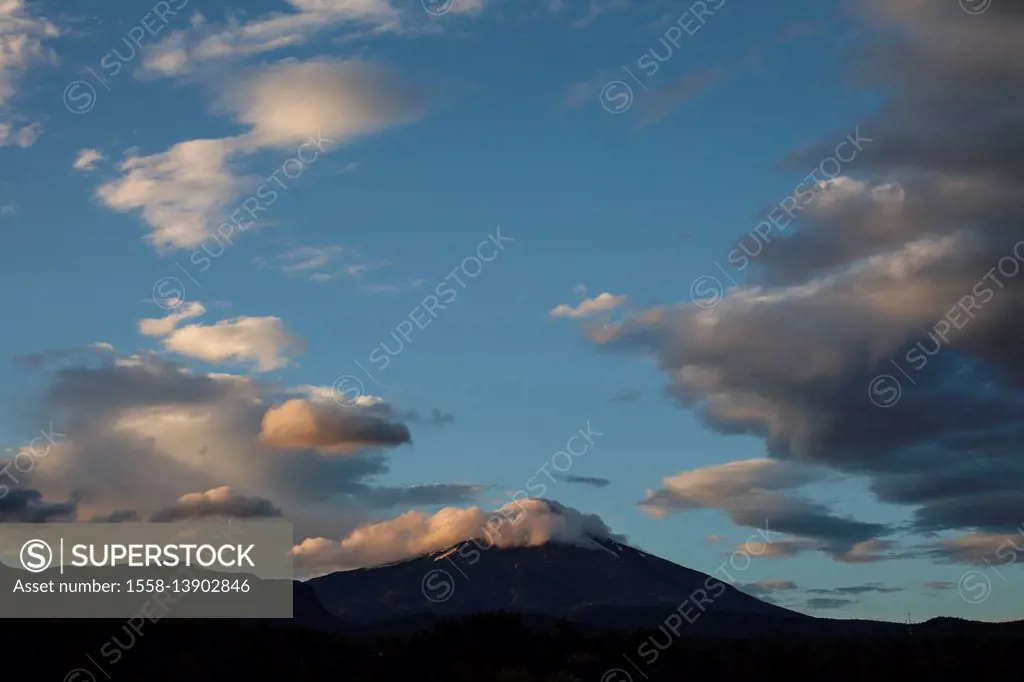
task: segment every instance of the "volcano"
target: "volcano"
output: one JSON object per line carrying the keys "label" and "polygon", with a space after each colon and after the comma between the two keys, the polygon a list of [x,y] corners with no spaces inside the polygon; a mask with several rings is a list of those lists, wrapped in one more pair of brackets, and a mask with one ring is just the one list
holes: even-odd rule
{"label": "volcano", "polygon": [[[484,539],[470,539],[437,552],[382,566],[333,573],[306,581],[328,612],[352,626],[364,627],[404,620],[423,622],[446,617],[495,612],[513,613],[616,628],[655,627],[675,612],[692,629],[774,633],[782,623],[788,626],[817,620],[769,603],[735,589],[724,574],[716,577],[672,563],[624,543],[618,536],[581,532],[572,537],[556,535],[542,545],[506,546]],[[575,512],[553,502],[544,501],[547,513],[557,515]]]}

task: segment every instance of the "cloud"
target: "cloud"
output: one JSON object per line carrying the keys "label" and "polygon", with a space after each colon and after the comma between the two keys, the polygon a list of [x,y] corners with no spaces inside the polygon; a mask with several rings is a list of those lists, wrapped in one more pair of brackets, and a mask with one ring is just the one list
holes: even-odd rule
{"label": "cloud", "polygon": [[[590,25],[596,21],[600,16],[629,9],[636,6],[633,0],[588,0],[587,11],[585,15],[572,23],[573,28],[583,28]],[[551,7],[552,11],[556,11],[562,8],[562,3],[552,2]]]}
{"label": "cloud", "polygon": [[158,250],[196,248],[211,234],[218,215],[226,209],[232,199],[240,194],[254,182],[253,178],[236,176],[229,167],[229,158],[244,149],[237,138],[221,139],[197,139],[178,143],[166,151],[148,156],[130,155],[116,167],[121,176],[98,187],[95,193],[105,206],[119,212],[141,211],[141,217],[151,228],[146,240]]}
{"label": "cloud", "polygon": [[325,281],[334,277],[329,273],[323,271],[328,269],[335,257],[346,250],[343,245],[329,245],[320,247],[305,246],[296,247],[276,256],[269,262],[266,258],[258,257],[253,259],[253,264],[260,269],[269,270],[276,270],[290,277],[302,277],[312,281]]}
{"label": "cloud", "polygon": [[372,413],[371,409],[360,408],[352,409],[326,405],[295,398],[268,410],[263,418],[259,439],[268,446],[291,449],[309,448],[326,453],[347,454],[366,447],[411,444],[411,436],[407,426]]}
{"label": "cloud", "polygon": [[88,520],[93,523],[136,523],[142,520],[137,510],[131,510],[122,509],[116,510],[109,513],[94,516]]}
{"label": "cloud", "polygon": [[720,80],[722,73],[720,69],[708,69],[687,74],[663,88],[647,93],[640,102],[643,111],[641,125],[649,125],[667,116],[673,109],[681,104],[691,101]]}
{"label": "cloud", "polygon": [[[106,207],[119,212],[138,211],[150,230],[146,240],[159,251],[196,248],[213,235],[213,228],[228,219],[233,200],[260,183],[258,176],[242,174],[241,160],[266,149],[288,150],[295,156],[301,152],[303,168],[335,146],[416,118],[425,110],[425,96],[380,66],[359,60],[318,59],[302,62],[290,59],[231,75],[230,81],[216,86],[216,107],[248,130],[230,138],[185,140],[160,153],[143,156],[133,152],[117,166],[120,176],[97,187],[96,196]],[[254,216],[267,209],[276,199],[278,191],[265,188],[255,198]],[[289,186],[273,174],[263,184],[283,190]]]}
{"label": "cloud", "polygon": [[623,389],[616,394],[611,400],[618,403],[628,403],[637,401],[641,397],[641,393],[637,390],[633,389]]}
{"label": "cloud", "polygon": [[654,517],[695,509],[718,509],[726,512],[735,524],[759,529],[767,524],[772,530],[818,541],[820,549],[829,553],[837,560],[846,561],[860,544],[892,531],[884,524],[866,523],[834,515],[826,505],[783,492],[828,478],[827,469],[794,462],[784,462],[761,458],[699,468],[664,479],[664,489],[649,491],[639,506]]}
{"label": "cloud", "polygon": [[[430,483],[399,488],[377,485],[376,479],[390,473],[387,443],[358,432],[354,436],[370,442],[364,449],[338,457],[336,453],[322,454],[311,448],[267,446],[260,437],[265,414],[301,389],[232,374],[196,372],[153,353],[123,356],[47,351],[41,353],[64,361],[23,365],[39,373],[45,389],[37,401],[25,401],[26,430],[53,421],[53,431],[63,434],[44,457],[36,457],[33,470],[20,481],[50,499],[78,499],[92,521],[132,509],[142,519],[159,510],[178,506],[183,495],[225,487],[267,500],[286,511],[298,534],[342,536],[384,508],[467,502],[483,487],[470,484]],[[394,424],[399,409],[376,400],[359,408],[364,424]],[[321,403],[339,409],[329,396]]]}
{"label": "cloud", "polygon": [[852,600],[829,598],[819,598],[807,599],[804,603],[807,608],[823,610],[830,610],[846,608],[856,603],[856,601]]}
{"label": "cloud", "polygon": [[73,165],[74,170],[89,171],[95,169],[97,163],[105,159],[105,157],[100,150],[88,148],[80,150]]}
{"label": "cloud", "polygon": [[[288,355],[301,350],[302,346],[300,341],[286,332],[282,319],[275,317],[241,317],[233,319],[219,321],[212,325],[191,324],[171,331],[163,340],[163,346],[168,351],[214,364],[229,362],[252,363],[259,372],[267,372],[287,366],[289,362]],[[144,322],[167,323],[163,320],[149,320]]]}
{"label": "cloud", "polygon": [[145,51],[143,61],[143,72],[150,76],[177,76],[288,47],[300,46],[316,36],[334,29],[349,27],[356,31],[348,37],[358,36],[359,32],[384,33],[401,31],[399,13],[385,0],[287,0],[294,12],[265,14],[247,22],[232,19],[226,25],[194,20],[190,28],[174,32]]}
{"label": "cloud", "polygon": [[935,561],[942,564],[958,563],[980,566],[990,566],[994,563],[1013,563],[1019,553],[1024,552],[1024,523],[1015,534],[972,533],[968,535],[938,540],[929,544],[919,551],[918,555]]}
{"label": "cloud", "polygon": [[[568,109],[577,109],[589,103],[596,105],[602,89],[607,83],[618,80],[621,72],[617,70],[609,70],[600,73],[590,80],[572,83],[567,87],[563,97],[563,105]],[[585,295],[585,289],[579,290],[583,285],[579,285],[574,291]]]}
{"label": "cloud", "polygon": [[610,480],[604,478],[573,475],[564,475],[562,476],[556,476],[557,479],[570,484],[577,484],[600,488],[604,488],[611,484]]}
{"label": "cloud", "polygon": [[[365,274],[391,265],[390,261],[365,262],[362,255],[353,249],[338,244],[322,246],[297,246],[269,259],[262,257],[257,257],[252,260],[252,264],[262,270],[275,270],[293,278],[303,278],[310,282],[324,283],[343,277],[359,281]],[[347,263],[338,262],[343,254]]]}
{"label": "cloud", "polygon": [[104,342],[95,343],[63,349],[57,349],[42,351],[22,356],[15,363],[26,369],[35,369],[61,361],[68,363],[78,360],[107,356],[115,350],[111,344]]}
{"label": "cloud", "polygon": [[13,145],[24,149],[33,145],[42,134],[42,126],[38,123],[27,125],[20,128],[16,129],[10,124],[0,122],[0,147]]}
{"label": "cloud", "polygon": [[[286,393],[290,395],[301,395],[311,401],[336,405],[341,398],[338,390],[331,386],[300,385],[286,389]],[[365,394],[360,394],[352,397],[345,396],[343,402],[348,403],[355,407],[368,407],[387,404],[382,397]]]}
{"label": "cloud", "polygon": [[869,593],[880,593],[885,594],[903,591],[902,587],[886,587],[876,582],[859,585],[835,588],[821,589],[807,589],[807,593],[833,595],[857,595]]}
{"label": "cloud", "polygon": [[811,37],[817,35],[823,31],[825,27],[823,24],[811,21],[801,20],[793,22],[786,26],[778,37],[778,41],[784,43],[788,43],[793,41]]}
{"label": "cloud", "polygon": [[436,408],[432,408],[430,416],[429,423],[434,426],[446,426],[454,423],[454,415],[443,412]]}
{"label": "cloud", "polygon": [[740,585],[739,589],[755,596],[762,596],[781,591],[789,591],[798,589],[796,584],[792,581],[780,580],[765,580],[758,582]]}
{"label": "cloud", "polygon": [[579,318],[588,317],[600,313],[609,312],[622,305],[629,299],[625,296],[617,296],[606,292],[592,298],[586,298],[575,307],[564,304],[560,304],[550,311],[549,316],[559,318],[565,317],[572,318]]}
{"label": "cloud", "polygon": [[75,518],[77,510],[76,502],[72,499],[65,503],[45,502],[40,491],[23,487],[15,487],[6,491],[4,495],[0,497],[0,522],[13,523],[45,523],[57,521],[67,521]]}
{"label": "cloud", "polygon": [[536,546],[551,542],[590,544],[589,536],[614,537],[599,517],[582,513],[554,502],[533,498],[506,505],[493,513],[477,507],[465,508],[446,507],[431,515],[409,512],[393,519],[361,526],[339,541],[322,538],[307,538],[293,548],[297,573],[317,574],[383,564],[446,549],[464,541],[476,538],[500,547]]}
{"label": "cloud", "polygon": [[934,581],[926,581],[921,584],[929,589],[944,590],[948,590],[957,586],[957,583],[950,581],[932,580]]}
{"label": "cloud", "polygon": [[149,522],[178,522],[190,520],[218,518],[267,518],[282,517],[282,512],[267,499],[242,495],[235,492],[228,486],[222,486],[203,492],[186,494],[179,498],[175,504],[155,511],[149,518]]}
{"label": "cloud", "polygon": [[218,106],[231,113],[239,122],[252,126],[246,143],[258,147],[274,146],[286,147],[300,143],[318,132],[325,137],[345,141],[411,121],[424,113],[426,101],[425,93],[406,83],[385,67],[367,61],[320,58],[303,62],[290,59],[257,69],[226,85],[219,91]]}
{"label": "cloud", "polygon": [[52,50],[44,46],[44,41],[60,36],[60,30],[49,19],[36,15],[29,11],[24,0],[3,0],[0,4],[0,146],[13,144],[24,148],[32,145],[41,133],[41,124],[31,124],[15,130],[9,112],[11,102],[16,98],[18,82],[33,63],[53,61],[57,58]]}
{"label": "cloud", "polygon": [[[285,394],[301,396],[313,403],[331,408],[339,407],[339,403],[347,408],[360,408],[363,413],[393,420],[409,422],[421,422],[421,415],[414,411],[401,411],[380,397],[364,394],[353,396],[342,396],[333,386],[323,386],[303,385],[286,389]],[[454,415],[433,408],[426,420],[426,424],[437,427],[443,427],[454,423]]]}
{"label": "cloud", "polygon": [[826,474],[822,469],[794,463],[779,462],[764,458],[759,458],[703,467],[679,474],[664,481],[667,488],[652,495],[664,495],[666,504],[672,501],[673,508],[713,508],[736,501],[741,503],[744,498],[771,490],[794,488],[822,479]]}
{"label": "cloud", "polygon": [[139,322],[139,333],[145,336],[162,337],[170,335],[180,322],[204,315],[207,309],[199,302],[190,302],[164,317],[155,319],[144,319]]}
{"label": "cloud", "polygon": [[373,509],[388,509],[412,506],[431,506],[439,504],[456,504],[470,502],[486,489],[486,486],[459,484],[421,484],[403,487],[379,487],[364,491],[360,497],[362,503]]}
{"label": "cloud", "polygon": [[434,5],[441,7],[448,5],[445,15],[476,15],[481,13],[485,8],[485,0],[426,0],[427,7],[432,1]]}
{"label": "cloud", "polygon": [[837,556],[835,560],[845,563],[855,564],[862,563],[871,563],[900,557],[892,553],[886,554],[885,551],[891,549],[895,546],[892,541],[877,539],[871,539],[856,543],[846,552]]}
{"label": "cloud", "polygon": [[[820,542],[806,538],[795,538],[775,540],[766,544],[765,550],[759,556],[765,558],[790,558],[804,552],[814,550],[822,550],[822,545]],[[746,551],[745,544],[737,547],[737,551]]]}
{"label": "cloud", "polygon": [[[884,90],[886,100],[875,114],[859,122],[860,135],[870,139],[856,159],[857,177],[803,185],[815,198],[781,234],[772,224],[767,240],[744,235],[727,260],[743,272],[743,282],[728,291],[714,308],[702,309],[687,301],[584,330],[604,350],[651,357],[668,380],[667,394],[717,432],[762,438],[770,458],[818,463],[867,478],[878,501],[913,508],[909,530],[923,534],[953,530],[995,534],[1012,530],[1024,516],[1024,465],[1017,454],[1024,431],[1024,365],[1019,349],[1024,330],[1017,312],[1024,307],[1024,244],[1019,239],[1024,210],[1019,188],[1024,169],[1016,150],[1024,138],[1024,74],[1012,66],[1024,58],[1024,15],[1013,5],[996,6],[968,22],[958,7],[899,1],[856,0],[861,16],[884,30],[884,38],[868,38],[853,72],[859,83]],[[837,134],[793,153],[785,163],[806,173],[835,151]],[[886,410],[872,404],[868,387],[875,378],[888,373],[902,383],[902,397]]]}

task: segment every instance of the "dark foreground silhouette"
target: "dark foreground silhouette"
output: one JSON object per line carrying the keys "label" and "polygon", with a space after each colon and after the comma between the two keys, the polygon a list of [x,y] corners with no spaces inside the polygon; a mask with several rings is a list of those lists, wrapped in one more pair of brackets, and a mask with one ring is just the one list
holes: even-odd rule
{"label": "dark foreground silhouette", "polygon": [[[904,624],[815,618],[760,601],[707,574],[683,567],[610,539],[594,538],[591,549],[554,543],[529,548],[483,549],[472,543],[390,565],[332,574],[306,582],[250,580],[253,591],[230,599],[252,598],[259,590],[290,592],[293,618],[278,620],[174,620],[164,616],[186,613],[189,600],[214,600],[213,596],[181,595],[169,606],[157,595],[121,595],[138,615],[128,620],[1,620],[0,633],[8,658],[4,679],[76,682],[246,681],[445,682],[642,682],[662,680],[810,679],[834,682],[849,680],[1009,679],[1018,673],[1024,623],[989,624],[942,618],[915,625],[911,635]],[[7,603],[5,616],[32,614],[37,594]],[[24,572],[0,568],[0,582],[16,579]],[[113,580],[119,568],[102,573]]]}
{"label": "dark foreground silhouette", "polygon": [[285,623],[165,620],[143,623],[135,631],[123,621],[1,621],[0,628],[8,658],[5,668],[6,679],[59,680],[86,682],[96,680],[197,682],[235,680],[388,682],[402,680],[458,682],[563,682],[574,679],[597,682],[640,682],[644,680],[713,680],[762,679],[766,675],[792,680],[826,680],[1007,679],[1020,671],[1021,624],[982,624],[940,619],[916,626],[913,635],[717,639],[659,632],[589,632],[565,621],[530,622],[518,615],[488,614],[440,621],[430,629],[409,635],[333,634]]}

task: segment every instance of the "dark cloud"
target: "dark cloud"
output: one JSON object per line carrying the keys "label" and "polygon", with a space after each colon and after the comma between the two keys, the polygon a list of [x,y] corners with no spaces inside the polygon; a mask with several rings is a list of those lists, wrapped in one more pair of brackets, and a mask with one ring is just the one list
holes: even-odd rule
{"label": "dark cloud", "polygon": [[925,581],[922,585],[930,589],[945,590],[954,588],[957,584],[955,582],[949,581],[934,580],[932,581]]}
{"label": "dark cloud", "polygon": [[[272,499],[288,511],[297,533],[338,534],[373,519],[373,512],[388,505],[446,503],[468,500],[473,486],[431,487],[404,493],[376,485],[374,479],[391,471],[382,444],[408,441],[408,429],[396,419],[399,412],[388,405],[341,406],[329,399],[316,404],[315,415],[318,420],[322,409],[328,418],[316,422],[299,435],[332,435],[327,441],[310,439],[307,445],[352,446],[346,452],[322,452],[312,447],[266,447],[259,439],[265,414],[274,404],[294,394],[282,393],[280,386],[242,376],[194,373],[181,365],[150,354],[104,361],[82,360],[75,364],[44,368],[45,386],[31,424],[52,422],[62,435],[36,463],[30,485],[56,500],[77,492],[96,518],[107,518],[121,510],[135,510],[143,519],[156,510],[157,518],[174,517],[177,501],[183,494],[228,486],[259,498]],[[258,505],[231,510],[233,516],[270,510]]]}
{"label": "dark cloud", "polygon": [[654,516],[694,509],[718,509],[724,511],[735,524],[753,528],[764,528],[798,537],[811,542],[814,548],[826,552],[841,561],[863,554],[863,545],[893,530],[884,524],[867,523],[836,515],[826,505],[787,491],[827,478],[828,470],[793,462],[784,462],[767,459],[754,459],[704,467],[682,473],[664,480],[665,488],[649,492],[639,505]]}
{"label": "dark cloud", "polygon": [[0,498],[0,522],[13,523],[49,523],[47,522],[73,520],[77,512],[76,500],[72,499],[64,503],[44,502],[43,495],[38,490],[21,487],[5,489],[5,493]]}
{"label": "dark cloud", "polygon": [[80,363],[54,370],[50,374],[51,381],[45,396],[46,404],[57,408],[80,409],[87,408],[95,414],[107,413],[127,408],[139,408],[155,405],[192,404],[215,400],[228,396],[234,388],[230,383],[216,380],[205,375],[191,373],[182,365],[165,361],[154,355],[144,355],[131,358],[95,363]]}
{"label": "dark cloud", "polygon": [[828,610],[845,608],[856,603],[856,601],[852,600],[819,597],[807,599],[804,603],[805,607],[812,609]]}
{"label": "dark cloud", "polygon": [[361,486],[353,493],[361,504],[374,509],[391,509],[401,507],[418,507],[445,504],[460,504],[474,501],[486,486],[456,484],[422,484],[403,487],[385,487]]}
{"label": "dark cloud", "polygon": [[806,500],[778,498],[779,505],[767,504],[753,509],[730,510],[730,517],[737,524],[752,527],[765,525],[766,519],[771,528],[784,533],[821,540],[821,550],[841,557],[852,551],[855,545],[874,539],[876,536],[890,532],[889,527],[884,524],[860,522],[854,519],[839,517],[833,514],[826,505]]}
{"label": "dark cloud", "polygon": [[142,520],[137,510],[116,510],[108,514],[95,516],[89,520],[93,523],[130,523],[139,522]]}
{"label": "dark cloud", "polygon": [[[791,156],[789,166],[811,171],[854,129],[870,140],[839,178],[811,188],[815,198],[783,232],[775,226],[759,245],[745,235],[750,267],[735,276],[746,284],[731,289],[713,309],[687,304],[650,310],[620,323],[589,324],[589,336],[606,350],[652,356],[671,380],[667,395],[721,433],[760,437],[772,458],[823,463],[849,474],[866,475],[879,501],[913,508],[909,530],[922,534],[953,530],[995,533],[1011,531],[1024,516],[1024,464],[1018,447],[1024,436],[1024,204],[1024,14],[1021,3],[994,3],[983,15],[967,15],[954,3],[923,3],[916,0],[853,0],[861,16],[885,32],[867,33],[854,73],[861,84],[885,90],[886,101],[877,112]],[[804,503],[779,516],[795,534],[819,533],[821,508]],[[825,534],[861,542],[882,531],[878,524],[827,520]],[[874,378],[887,374],[902,384],[900,398],[883,409],[871,403]],[[764,512],[745,510],[743,522]]]}
{"label": "dark cloud", "polygon": [[449,413],[445,413],[435,407],[431,411],[429,423],[433,426],[445,426],[454,423],[454,415]]}
{"label": "dark cloud", "polygon": [[930,559],[939,564],[968,564],[978,566],[1010,565],[1016,563],[1020,554],[1024,552],[1024,522],[1014,533],[977,533],[956,537],[936,540],[922,547],[913,548],[906,553],[908,557]]}
{"label": "dark cloud", "polygon": [[267,499],[242,495],[232,491],[227,486],[203,492],[189,494],[181,497],[175,504],[158,510],[148,517],[150,522],[179,522],[183,521],[216,518],[267,518],[282,517],[282,512]]}
{"label": "dark cloud", "polygon": [[268,409],[262,419],[260,438],[262,443],[271,447],[295,450],[307,448],[327,453],[350,453],[370,447],[386,447],[412,443],[411,436],[408,426],[370,408],[346,407],[300,399],[294,399]]}
{"label": "dark cloud", "polygon": [[276,481],[282,490],[292,495],[314,500],[321,500],[337,495],[357,498],[372,488],[364,482],[373,477],[390,473],[387,457],[380,453],[368,453],[344,458],[326,459],[310,449],[296,452],[283,452],[267,453],[265,462],[267,476]]}
{"label": "dark cloud", "polygon": [[611,484],[610,480],[603,478],[572,475],[564,475],[562,476],[556,476],[557,479],[567,483],[584,485],[601,488],[606,487]]}
{"label": "dark cloud", "polygon": [[71,363],[94,357],[102,357],[112,352],[113,348],[107,344],[97,343],[93,344],[66,349],[52,349],[22,356],[16,360],[15,364],[25,369],[38,369],[59,362]]}
{"label": "dark cloud", "polygon": [[878,583],[867,583],[862,585],[825,589],[809,589],[805,592],[816,594],[831,595],[856,595],[868,593],[890,593],[903,591],[902,587],[886,587]]}

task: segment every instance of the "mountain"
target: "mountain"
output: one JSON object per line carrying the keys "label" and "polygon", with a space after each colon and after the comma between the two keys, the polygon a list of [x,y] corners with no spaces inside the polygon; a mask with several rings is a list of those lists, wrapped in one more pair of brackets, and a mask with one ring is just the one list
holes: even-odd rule
{"label": "mountain", "polygon": [[[567,621],[593,632],[660,630],[666,636],[755,637],[814,639],[829,638],[906,637],[909,632],[905,623],[811,617],[762,601],[727,584],[729,570],[734,580],[740,572],[727,566],[720,576],[709,576],[642,551],[614,538],[586,533],[572,541],[553,541],[530,547],[489,547],[485,541],[467,541],[438,552],[381,566],[334,573],[305,581],[326,612],[340,623],[343,632],[356,635],[390,635],[420,632],[444,625],[451,620],[485,614],[514,614],[533,630],[555,632]],[[941,618],[913,625],[913,633],[922,636],[1023,636],[1024,622],[992,624]],[[308,622],[331,623],[324,613],[307,601],[301,610],[296,602],[296,617],[302,614]]]}
{"label": "mountain", "polygon": [[328,612],[349,624],[362,627],[404,622],[426,624],[443,617],[495,612],[513,613],[607,627],[657,627],[674,611],[685,627],[706,630],[721,626],[727,631],[773,631],[778,621],[793,623],[815,619],[762,601],[740,591],[720,579],[664,560],[611,538],[587,534],[574,542],[553,542],[531,547],[489,547],[486,541],[467,541],[436,553],[378,567],[339,572],[306,581]]}

